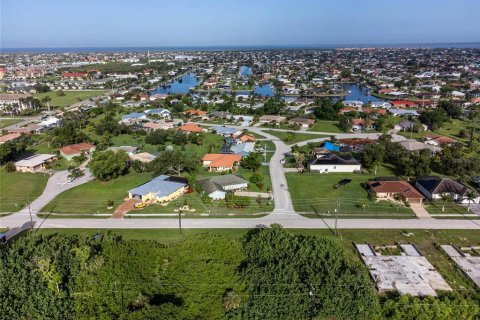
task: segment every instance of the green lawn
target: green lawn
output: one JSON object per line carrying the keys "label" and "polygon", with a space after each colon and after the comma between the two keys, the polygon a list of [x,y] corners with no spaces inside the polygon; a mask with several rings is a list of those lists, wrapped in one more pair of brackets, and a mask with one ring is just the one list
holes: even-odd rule
{"label": "green lawn", "polygon": [[[81,214],[86,213],[90,214],[99,213],[112,213],[117,206],[123,202],[128,195],[127,191],[148,181],[152,178],[152,173],[145,173],[139,174],[131,171],[129,174],[107,182],[102,182],[95,180],[65,191],[58,196],[41,210],[43,212],[65,213],[72,214]],[[107,201],[114,200],[114,209],[107,209]]]}
{"label": "green lawn", "polygon": [[93,90],[89,91],[64,91],[65,95],[60,97],[55,91],[43,93],[38,93],[33,96],[40,100],[47,96],[51,97],[50,106],[53,107],[66,107],[80,101],[89,99],[103,94],[109,90]]}
{"label": "green lawn", "polygon": [[310,134],[299,132],[300,131],[295,132],[291,131],[292,132],[278,131],[270,130],[266,130],[263,132],[273,135],[277,137],[283,141],[289,144],[293,144],[304,141],[313,139],[322,138],[327,138],[330,137],[326,135],[314,134]]}
{"label": "green lawn", "polygon": [[[463,288],[474,289],[473,285],[466,278],[463,274],[435,245],[452,243],[459,246],[465,246],[480,243],[480,233],[475,230],[415,230],[343,229],[339,229],[339,236],[335,237],[332,230],[324,229],[290,229],[289,231],[296,234],[315,235],[327,237],[342,246],[348,256],[352,259],[359,261],[359,256],[353,243],[368,243],[374,245],[380,245],[400,243],[413,243],[434,266],[454,289],[459,289]],[[193,236],[203,233],[217,234],[233,239],[240,239],[245,233],[247,229],[183,229],[181,234],[178,229],[115,229],[110,232],[120,235],[126,239],[154,240],[166,245],[177,243]],[[65,234],[80,234],[93,235],[98,233],[103,234],[111,231],[102,229],[39,229],[35,231],[44,234],[60,233]]]}
{"label": "green lawn", "polygon": [[339,128],[339,122],[337,121],[319,120],[318,119],[312,127],[311,127],[309,131],[329,132],[336,133],[340,133],[344,132]]}
{"label": "green lawn", "polygon": [[48,180],[48,175],[41,173],[21,173],[17,172],[13,173],[6,173],[4,168],[0,168],[0,212],[14,212],[18,211],[24,207],[30,202],[40,196],[43,191]]}
{"label": "green lawn", "polygon": [[[453,119],[443,125],[442,127],[435,131],[430,131],[430,130],[417,133],[415,132],[412,133],[408,131],[404,131],[397,133],[407,138],[421,139],[425,137],[425,135],[430,134],[436,134],[450,137],[456,139],[460,141],[468,141],[459,137],[459,130],[466,129],[469,124],[467,121],[457,119]],[[478,137],[478,130],[477,135]]]}
{"label": "green lawn", "polygon": [[22,121],[24,121],[21,119],[0,119],[0,129],[3,128],[13,125]]}
{"label": "green lawn", "polygon": [[[323,174],[309,173],[290,173],[286,175],[295,211],[317,213],[323,215],[328,214],[335,215],[336,202],[338,201],[339,205],[339,215],[350,215],[371,217],[372,216],[387,217],[392,215],[413,216],[413,212],[410,208],[402,207],[398,207],[389,202],[385,201],[373,202],[368,200],[366,191],[361,184],[366,183],[369,179],[373,179],[375,175],[371,174],[333,173]],[[332,188],[334,185],[346,178],[352,179],[352,182],[337,189]],[[382,167],[376,176],[393,176],[390,171]],[[364,209],[361,204],[367,204]],[[311,217],[318,217],[316,214]]]}
{"label": "green lawn", "polygon": [[424,201],[424,206],[427,211],[431,214],[470,214],[473,212],[467,212],[467,208],[451,202],[446,202],[444,206],[444,211],[442,211],[443,206],[443,202],[441,201],[435,201],[431,202],[427,201]]}

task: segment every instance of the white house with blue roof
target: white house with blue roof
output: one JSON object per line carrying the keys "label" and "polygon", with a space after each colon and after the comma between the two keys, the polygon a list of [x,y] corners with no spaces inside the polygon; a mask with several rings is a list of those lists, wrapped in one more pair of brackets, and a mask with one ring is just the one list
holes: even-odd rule
{"label": "white house with blue roof", "polygon": [[145,111],[145,114],[150,115],[157,115],[166,118],[170,118],[170,111],[166,109],[162,108],[157,108],[155,109],[150,109]]}
{"label": "white house with blue roof", "polygon": [[135,113],[130,113],[126,115],[122,116],[122,118],[120,121],[120,123],[131,123],[147,119],[147,117],[145,113],[141,113],[133,112]]}
{"label": "white house with blue roof", "polygon": [[144,202],[149,202],[166,203],[176,199],[182,195],[187,191],[188,187],[187,179],[165,175],[161,175],[146,183],[128,191],[129,199],[138,199]]}

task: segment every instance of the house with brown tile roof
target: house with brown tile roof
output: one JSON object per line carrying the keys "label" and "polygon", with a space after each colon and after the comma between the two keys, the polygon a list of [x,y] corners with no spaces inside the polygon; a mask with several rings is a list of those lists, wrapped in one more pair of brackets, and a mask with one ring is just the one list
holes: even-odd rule
{"label": "house with brown tile roof", "polygon": [[73,157],[81,155],[83,153],[86,155],[90,155],[96,149],[95,145],[87,143],[77,143],[79,144],[75,144],[66,146],[59,149],[60,155],[62,155],[65,159],[70,160],[74,159],[73,158]]}
{"label": "house with brown tile roof", "polygon": [[194,123],[188,123],[179,127],[178,130],[188,133],[196,133],[203,132],[205,129],[201,127]]}
{"label": "house with brown tile roof", "polygon": [[242,158],[242,155],[232,154],[205,154],[202,158],[202,165],[207,168],[212,172],[219,172],[231,170],[238,166]]}
{"label": "house with brown tile roof", "polygon": [[19,133],[8,133],[8,134],[1,136],[0,137],[0,144],[7,143],[5,142],[13,141],[19,138],[22,135]]}
{"label": "house with brown tile roof", "polygon": [[411,185],[407,182],[403,181],[384,181],[377,180],[373,181],[367,181],[367,189],[369,193],[375,194],[377,198],[388,199],[394,199],[398,195],[404,201],[412,203],[422,203],[424,196]]}

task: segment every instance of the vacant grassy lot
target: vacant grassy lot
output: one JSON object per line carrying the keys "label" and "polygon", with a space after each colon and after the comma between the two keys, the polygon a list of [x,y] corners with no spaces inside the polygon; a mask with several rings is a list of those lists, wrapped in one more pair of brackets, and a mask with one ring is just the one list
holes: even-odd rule
{"label": "vacant grassy lot", "polygon": [[41,173],[21,173],[17,172],[13,173],[6,173],[5,168],[0,168],[0,212],[16,212],[23,208],[30,202],[37,198],[43,191],[48,179],[48,175]]}
{"label": "vacant grassy lot", "polygon": [[[431,262],[454,289],[468,288],[473,290],[473,286],[455,266],[434,244],[441,244],[452,243],[460,246],[476,244],[480,244],[480,233],[475,230],[391,230],[345,229],[339,230],[339,237],[334,237],[332,230],[322,229],[290,229],[291,233],[323,236],[333,240],[342,246],[349,257],[356,260],[360,259],[352,243],[368,243],[374,245],[380,245],[400,243],[414,243],[421,252]],[[242,237],[247,230],[243,229],[183,229],[181,235],[177,229],[145,229],[129,230],[120,229],[111,231],[127,239],[155,240],[166,245],[182,241],[189,237],[202,233],[209,233],[221,235],[234,239]],[[35,232],[46,234],[56,233],[93,235],[98,233],[104,234],[110,231],[103,229],[40,229]]]}
{"label": "vacant grassy lot", "polygon": [[[394,215],[413,216],[413,212],[410,208],[400,207],[386,201],[373,202],[368,200],[368,195],[362,184],[371,179],[375,178],[375,174],[331,173],[326,174],[304,173],[288,173],[287,180],[295,210],[301,212],[308,212],[317,213],[321,215],[329,214],[334,215],[338,200],[338,209],[339,215],[350,215],[371,217],[372,216],[381,216],[388,217]],[[347,178],[352,180],[352,182],[337,189],[332,188],[340,181]],[[392,174],[383,168],[378,172],[377,176],[391,176]]]}
{"label": "vacant grassy lot", "polygon": [[128,195],[127,191],[148,181],[152,178],[152,173],[146,173],[140,174],[133,172],[128,174],[107,182],[103,182],[95,180],[68,190],[62,193],[40,211],[45,212],[76,214],[90,213],[88,214],[101,213],[112,213],[115,209],[107,209],[107,202],[110,200],[114,202],[114,208],[121,204]]}
{"label": "vacant grassy lot", "polygon": [[24,121],[21,119],[0,119],[0,129],[3,128],[13,125],[22,121]]}
{"label": "vacant grassy lot", "polygon": [[38,93],[33,96],[40,100],[47,96],[51,97],[50,106],[53,107],[66,107],[71,105],[77,102],[95,97],[104,94],[108,90],[93,90],[89,91],[64,91],[64,96],[60,96],[55,92]]}
{"label": "vacant grassy lot", "polygon": [[266,130],[265,131],[263,131],[267,133],[273,135],[277,137],[288,144],[293,144],[304,141],[313,139],[322,138],[327,138],[330,137],[326,135],[314,134],[303,133],[298,131],[296,132],[291,131],[291,132],[282,131]]}
{"label": "vacant grassy lot", "polygon": [[318,119],[312,127],[311,127],[309,131],[328,132],[336,133],[340,133],[344,132],[339,128],[339,122],[337,121],[319,120]]}

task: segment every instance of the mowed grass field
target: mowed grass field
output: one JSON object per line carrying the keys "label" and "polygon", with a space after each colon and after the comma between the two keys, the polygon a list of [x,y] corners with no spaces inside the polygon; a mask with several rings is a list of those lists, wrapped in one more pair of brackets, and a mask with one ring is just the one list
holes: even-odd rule
{"label": "mowed grass field", "polygon": [[[374,245],[383,245],[399,243],[413,243],[420,251],[433,265],[454,289],[471,290],[476,288],[467,278],[441,250],[437,248],[436,244],[446,244],[451,243],[459,246],[476,245],[480,244],[480,233],[476,230],[425,230],[351,229],[340,229],[337,237],[332,230],[324,229],[289,229],[293,234],[313,235],[325,237],[339,244],[351,259],[361,261],[353,243],[368,243]],[[233,239],[239,239],[248,231],[244,229],[182,229],[181,233],[176,229],[116,229],[111,231],[103,229],[39,229],[35,232],[42,234],[62,233],[67,234],[81,234],[91,236],[95,234],[104,234],[110,232],[120,235],[126,239],[153,240],[168,245],[182,241],[189,237],[203,233],[208,233],[220,235]]]}
{"label": "mowed grass field", "polygon": [[263,132],[273,135],[277,137],[288,144],[293,144],[304,141],[314,139],[323,138],[327,138],[330,137],[326,135],[314,134],[303,133],[299,131],[293,132],[294,131],[288,132],[284,131],[266,130]]}
{"label": "mowed grass field", "polygon": [[[127,191],[148,181],[152,178],[152,173],[140,173],[131,172],[128,174],[107,182],[102,182],[97,180],[91,181],[87,183],[65,191],[58,196],[40,211],[44,213],[56,213],[79,214],[112,213],[117,206],[123,202],[124,198],[128,197]],[[114,209],[107,209],[107,201],[114,201]]]}
{"label": "mowed grass field", "polygon": [[7,174],[4,168],[0,168],[0,212],[16,212],[22,209],[30,202],[40,196],[44,189],[48,180],[48,175],[41,173],[24,173],[16,172]]}
{"label": "mowed grass field", "polygon": [[21,119],[0,119],[0,129],[3,128],[13,125],[22,121],[24,121]]}
{"label": "mowed grass field", "polygon": [[339,122],[337,121],[319,120],[318,119],[312,127],[311,127],[309,131],[327,132],[336,133],[340,133],[344,132],[339,128]]}
{"label": "mowed grass field", "polygon": [[103,94],[109,90],[93,90],[89,91],[63,91],[65,95],[59,96],[56,91],[54,91],[43,93],[38,93],[33,96],[40,100],[47,96],[51,97],[50,106],[53,107],[66,107],[76,103],[80,101],[89,99]]}
{"label": "mowed grass field", "polygon": [[[286,176],[293,203],[295,210],[299,212],[315,213],[319,215],[311,215],[312,218],[324,215],[329,215],[334,216],[338,204],[338,215],[343,216],[388,217],[394,216],[414,217],[413,211],[409,208],[397,206],[389,202],[385,201],[374,202],[369,200],[367,191],[363,188],[362,184],[376,177],[374,174],[332,173],[325,174],[311,173],[288,173]],[[333,186],[343,179],[353,179],[350,183],[337,189]],[[378,172],[377,176],[392,176],[393,174],[384,168]]]}

